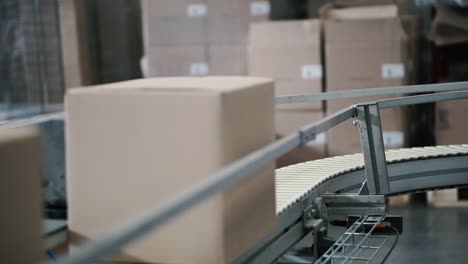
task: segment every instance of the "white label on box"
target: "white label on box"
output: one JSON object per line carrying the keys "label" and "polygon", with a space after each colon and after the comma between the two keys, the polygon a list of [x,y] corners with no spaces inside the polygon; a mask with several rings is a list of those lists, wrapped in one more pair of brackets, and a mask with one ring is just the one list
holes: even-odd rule
{"label": "white label on box", "polygon": [[310,65],[302,65],[301,70],[302,79],[304,80],[308,80],[321,79],[323,74],[323,72],[322,65],[318,64],[312,64]]}
{"label": "white label on box", "polygon": [[195,76],[200,76],[207,75],[209,71],[209,68],[207,64],[205,63],[192,63],[190,66],[190,75]]}
{"label": "white label on box", "polygon": [[319,146],[323,145],[327,143],[327,135],[326,133],[322,133],[315,136],[317,137],[313,140],[307,143],[308,146]]}
{"label": "white label on box", "polygon": [[256,2],[252,2],[250,6],[250,12],[252,16],[262,16],[269,15],[270,13],[271,8],[270,3],[269,1],[254,1]]}
{"label": "white label on box", "polygon": [[384,131],[383,133],[383,137],[384,145],[387,147],[400,147],[404,145],[404,133],[400,131]]}
{"label": "white label on box", "polygon": [[187,16],[195,18],[196,17],[203,17],[207,15],[208,11],[207,5],[205,4],[191,4],[187,6]]}
{"label": "white label on box", "polygon": [[382,64],[381,71],[382,69],[382,78],[385,79],[400,79],[405,77],[405,68],[404,64]]}

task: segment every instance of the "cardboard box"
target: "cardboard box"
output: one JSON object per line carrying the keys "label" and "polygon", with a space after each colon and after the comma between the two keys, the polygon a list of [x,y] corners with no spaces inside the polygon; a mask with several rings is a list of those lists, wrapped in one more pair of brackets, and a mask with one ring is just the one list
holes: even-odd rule
{"label": "cardboard box", "polygon": [[[159,206],[165,201],[199,183],[224,166],[274,141],[274,86],[272,80],[261,78],[237,77],[199,77],[195,78],[173,78],[147,79],[104,85],[88,89],[71,90],[66,97],[67,129],[67,143],[69,227],[73,234],[92,240],[115,225],[124,223],[136,215]],[[254,176],[241,182],[224,192],[211,198],[180,216],[133,245],[122,250],[126,260],[149,263],[229,263],[273,231],[276,223],[275,204],[274,173],[273,163]]]}
{"label": "cardboard box", "polygon": [[[275,115],[276,133],[281,138],[297,131],[301,128],[307,125],[320,120],[324,117],[323,111],[312,111],[305,109],[276,109]],[[326,157],[326,153],[327,137],[325,133],[317,136],[315,140],[310,142],[308,145],[294,150],[277,160],[277,167],[285,167],[294,164],[322,158]]]}
{"label": "cardboard box", "polygon": [[248,24],[247,17],[234,14],[235,15],[225,15],[221,17],[209,17],[207,26],[208,34],[208,42],[211,44],[245,44],[247,40]]}
{"label": "cardboard box", "polygon": [[[353,119],[350,119],[329,130],[328,135],[328,155],[333,156],[360,153],[362,152],[362,148],[359,130],[359,128],[353,125]],[[406,108],[390,108],[388,109],[382,109],[380,113],[385,149],[393,149],[406,147],[407,129]],[[327,101],[327,115],[329,115],[360,102],[368,102],[378,100],[382,100],[391,97],[362,97],[362,98],[331,101]]]}
{"label": "cardboard box", "polygon": [[247,49],[245,45],[210,45],[208,49],[209,51],[208,55],[208,59],[210,66],[211,71],[210,72],[211,75],[247,75]]}
{"label": "cardboard box", "polygon": [[[323,70],[321,62],[320,47],[320,26],[318,20],[304,20],[300,21],[272,22],[257,23],[252,24],[250,29],[249,57],[249,74],[255,76],[261,76],[273,78],[277,84],[277,95],[285,95],[302,93],[320,93],[322,90],[322,84]],[[317,110],[321,110],[321,102],[296,105],[294,107],[306,107]]]}
{"label": "cardboard box", "polygon": [[163,18],[151,16],[145,16],[143,26],[145,42],[145,47],[179,45],[199,45],[207,43],[208,33],[206,24],[208,20],[201,18],[173,17],[167,18]]}
{"label": "cardboard box", "polygon": [[38,263],[44,259],[44,246],[42,242],[42,201],[41,184],[42,180],[41,169],[42,161],[41,156],[40,139],[36,130],[32,129],[2,129],[0,132],[0,172],[2,176],[0,180],[0,204],[4,215],[0,218],[0,231],[1,235],[0,246],[0,258],[3,263]]}
{"label": "cardboard box", "polygon": [[176,76],[201,76],[209,74],[209,66],[206,47],[205,45],[194,45],[192,46],[159,46],[148,49],[146,55],[148,66],[148,73],[149,77]]}
{"label": "cardboard box", "polygon": [[[405,85],[409,83],[409,79],[406,67],[408,56],[408,37],[401,20],[394,12],[394,8],[383,6],[378,8],[388,9],[392,12],[383,11],[376,14],[374,18],[368,16],[364,19],[356,18],[367,8],[374,9],[378,7],[347,8],[346,11],[340,10],[350,19],[332,19],[333,9],[329,6],[322,9],[322,17],[324,21],[324,30],[327,92],[368,88]],[[362,152],[358,128],[352,126],[352,120],[333,128],[329,132],[328,154],[332,156]],[[398,108],[381,110],[382,126],[386,148],[400,148],[405,146],[405,137],[406,123],[404,109]],[[372,98],[360,98],[345,100],[327,101],[327,115],[335,112],[357,103],[385,99],[385,97],[376,97]]]}
{"label": "cardboard box", "polygon": [[468,100],[460,100],[440,102],[436,103],[436,141],[437,145],[464,144],[468,144],[468,125],[466,125],[466,114],[468,111]]}

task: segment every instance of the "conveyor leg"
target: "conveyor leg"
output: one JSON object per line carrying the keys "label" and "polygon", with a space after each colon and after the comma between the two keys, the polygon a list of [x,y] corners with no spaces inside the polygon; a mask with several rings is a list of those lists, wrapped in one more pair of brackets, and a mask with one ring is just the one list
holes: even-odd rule
{"label": "conveyor leg", "polygon": [[370,195],[381,194],[385,194],[389,192],[389,185],[385,154],[380,115],[378,105],[374,103],[375,104],[364,104],[356,106],[356,112],[361,139],[365,165],[365,170],[368,190]]}

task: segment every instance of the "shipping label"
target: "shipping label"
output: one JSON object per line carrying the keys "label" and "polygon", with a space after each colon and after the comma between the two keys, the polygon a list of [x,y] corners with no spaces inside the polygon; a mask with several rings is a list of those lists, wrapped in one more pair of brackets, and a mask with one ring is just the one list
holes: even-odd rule
{"label": "shipping label", "polygon": [[208,10],[207,6],[208,5],[199,3],[200,4],[191,4],[187,6],[187,11],[186,9],[187,15],[187,16],[192,18],[203,17],[207,16]]}
{"label": "shipping label", "polygon": [[401,79],[405,77],[405,68],[404,64],[382,64],[381,69],[382,79],[386,80],[389,79]]}
{"label": "shipping label", "polygon": [[404,133],[400,131],[385,131],[382,133],[383,135],[384,146],[389,147],[400,147],[404,145]]}
{"label": "shipping label", "polygon": [[308,65],[302,65],[301,70],[301,75],[303,80],[312,80],[321,79],[323,75],[323,72],[322,65],[318,64],[310,64]]}
{"label": "shipping label", "polygon": [[271,7],[269,1],[254,1],[256,2],[252,2],[250,6],[250,12],[252,16],[265,16],[270,14]]}
{"label": "shipping label", "polygon": [[208,64],[204,63],[192,63],[190,66],[190,75],[195,76],[203,76],[208,74],[209,70]]}

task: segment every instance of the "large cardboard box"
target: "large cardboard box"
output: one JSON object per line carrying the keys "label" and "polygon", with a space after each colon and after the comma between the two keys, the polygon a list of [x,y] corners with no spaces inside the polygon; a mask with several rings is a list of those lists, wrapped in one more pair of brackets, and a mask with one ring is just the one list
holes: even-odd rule
{"label": "large cardboard box", "polygon": [[245,44],[247,40],[248,25],[247,16],[238,14],[232,14],[230,15],[219,16],[213,17],[209,17],[207,26],[208,36],[208,42],[211,44]]}
{"label": "large cardboard box", "polygon": [[41,158],[40,139],[36,130],[32,129],[0,129],[0,172],[2,176],[0,179],[0,203],[3,213],[0,219],[0,258],[2,263],[38,263],[45,257],[42,241],[42,204],[41,183],[42,179],[41,174]]}
{"label": "large cardboard box", "polygon": [[[274,141],[274,86],[272,80],[261,78],[237,77],[187,77],[138,80],[99,86],[89,89],[76,89],[69,92],[66,98],[67,127],[66,131],[68,175],[69,228],[74,235],[91,239],[115,225],[126,222],[130,218],[149,209],[160,206],[162,202],[188,189],[228,164]],[[273,163],[254,176],[241,182],[224,192],[211,198],[180,216],[133,245],[122,250],[126,260],[149,263],[229,263],[246,250],[252,247],[274,229],[276,216],[275,209],[274,169]]]}
{"label": "large cardboard box", "polygon": [[[311,93],[320,93],[322,90],[322,79],[323,73],[320,48],[320,25],[318,20],[303,20],[299,21],[265,22],[252,24],[250,28],[249,39],[249,74],[255,76],[263,76],[275,79],[277,86],[277,95],[281,95]],[[297,105],[294,106],[305,107],[316,110],[322,110],[322,104],[319,102]]]}
{"label": "large cardboard box", "polygon": [[[305,126],[321,120],[324,116],[323,111],[316,111],[305,109],[276,109],[275,116],[275,122],[276,132],[279,137],[283,137],[298,131],[301,128]],[[315,140],[311,141],[308,145],[294,150],[277,160],[277,167],[282,167],[294,164],[308,161],[323,158],[326,156],[326,151],[327,137],[325,133],[317,136]]]}
{"label": "large cardboard box", "polygon": [[194,45],[190,46],[159,46],[148,48],[146,56],[148,63],[148,76],[151,77],[174,76],[201,76],[209,74],[209,64],[207,54],[207,50],[205,45]]}
{"label": "large cardboard box", "polygon": [[208,49],[208,59],[210,66],[211,71],[210,72],[211,75],[247,75],[247,49],[245,45],[210,45]]}
{"label": "large cardboard box", "polygon": [[[322,8],[322,18],[324,22],[324,31],[327,92],[365,88],[406,85],[409,81],[407,70],[408,49],[408,38],[401,20],[394,11],[393,6],[369,7],[371,9],[380,8],[385,9],[375,14],[375,18],[368,15],[365,19],[360,19],[359,15],[363,13],[369,14],[364,7],[339,9],[340,19],[335,19],[336,13],[331,6]],[[352,119],[347,124],[342,124],[331,130],[329,134],[328,152],[330,156],[362,152],[358,128],[352,126]],[[403,108],[381,110],[381,115],[384,133],[385,147],[398,148],[405,146],[405,116]],[[357,103],[385,99],[384,97],[360,98],[345,100],[327,101],[327,115]]]}

